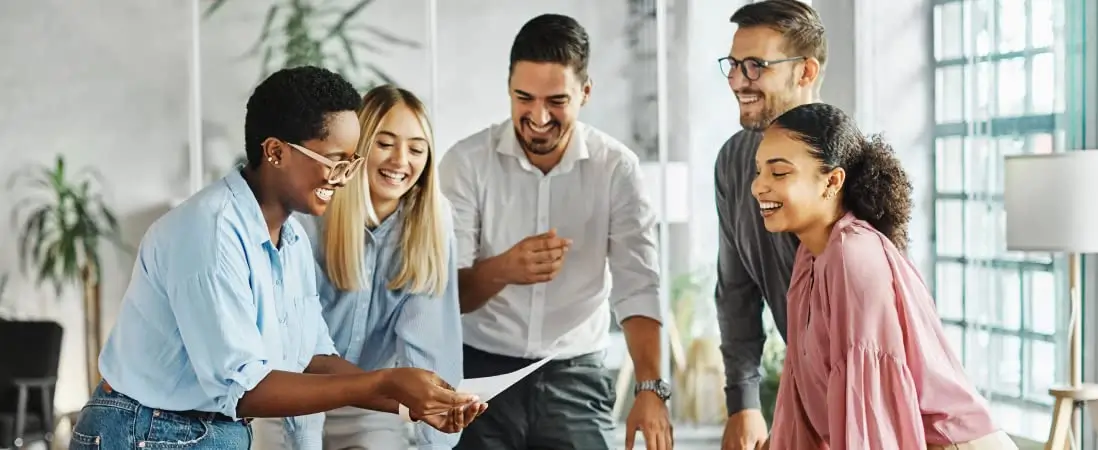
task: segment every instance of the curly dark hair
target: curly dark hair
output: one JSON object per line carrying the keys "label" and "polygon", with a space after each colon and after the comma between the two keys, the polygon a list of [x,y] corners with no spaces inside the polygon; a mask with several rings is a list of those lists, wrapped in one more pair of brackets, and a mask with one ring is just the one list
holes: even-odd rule
{"label": "curly dark hair", "polygon": [[263,158],[262,142],[271,137],[300,145],[303,141],[327,138],[327,121],[330,114],[346,111],[357,112],[363,99],[352,84],[339,75],[326,69],[312,66],[301,66],[279,70],[272,74],[258,85],[248,101],[245,122],[245,149],[249,167],[258,168]]}
{"label": "curly dark hair", "polygon": [[590,49],[588,33],[573,17],[557,14],[543,14],[531,19],[523,25],[515,38],[511,48],[509,74],[513,72],[515,64],[521,61],[557,63],[572,68],[577,78],[582,81],[587,81]]}
{"label": "curly dark hair", "polygon": [[893,149],[879,134],[867,137],[859,130],[854,120],[837,107],[821,103],[814,103],[795,107],[775,119],[772,125],[791,132],[794,138],[810,146],[812,155],[821,163],[821,173],[827,173],[836,168],[843,168],[846,174],[842,198],[843,207],[852,212],[854,216],[867,222],[891,240],[897,248],[904,250],[908,243],[908,227],[911,216],[913,187]]}

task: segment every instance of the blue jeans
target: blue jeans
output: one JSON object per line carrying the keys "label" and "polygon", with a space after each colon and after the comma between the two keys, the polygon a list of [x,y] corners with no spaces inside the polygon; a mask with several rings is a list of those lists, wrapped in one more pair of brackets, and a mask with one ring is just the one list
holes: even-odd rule
{"label": "blue jeans", "polygon": [[177,413],[145,407],[133,399],[115,391],[106,392],[101,384],[84,407],[74,428],[69,446],[70,450],[171,449],[247,450],[251,447],[252,435],[251,427],[243,422],[203,419]]}

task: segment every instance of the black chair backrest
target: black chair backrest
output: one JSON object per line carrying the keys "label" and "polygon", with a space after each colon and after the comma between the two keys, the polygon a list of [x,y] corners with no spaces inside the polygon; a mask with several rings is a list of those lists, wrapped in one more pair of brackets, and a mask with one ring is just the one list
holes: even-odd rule
{"label": "black chair backrest", "polygon": [[40,378],[57,376],[63,335],[63,329],[58,323],[50,321],[20,321],[0,320],[0,383],[7,385],[13,378]]}

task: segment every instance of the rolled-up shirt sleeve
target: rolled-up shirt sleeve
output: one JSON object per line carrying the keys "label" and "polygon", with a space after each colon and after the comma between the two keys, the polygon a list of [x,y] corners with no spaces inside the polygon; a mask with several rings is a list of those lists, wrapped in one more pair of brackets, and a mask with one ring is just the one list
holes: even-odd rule
{"label": "rolled-up shirt sleeve", "polygon": [[[316,314],[316,317],[318,332],[314,354],[320,356],[340,356],[331,337],[329,329],[326,322],[321,314]],[[319,312],[319,305],[317,309]]]}
{"label": "rolled-up shirt sleeve", "polygon": [[660,279],[656,232],[657,217],[645,190],[639,162],[635,159],[624,159],[616,167],[611,180],[611,203],[608,251],[608,262],[613,282],[610,297],[610,301],[619,322],[633,316],[644,316],[663,322],[663,315],[659,298]]}
{"label": "rolled-up shirt sleeve", "polygon": [[448,202],[451,211],[453,230],[457,240],[457,260],[458,268],[466,268],[471,267],[478,257],[478,246],[480,234],[480,213],[477,201],[475,173],[460,149],[455,148],[448,151],[439,163],[439,178],[442,193]]}
{"label": "rolled-up shirt sleeve", "polygon": [[218,245],[210,261],[195,261],[193,274],[168,283],[166,289],[187,356],[194,368],[198,383],[213,400],[222,414],[237,419],[237,404],[241,398],[271,372],[261,336],[256,325],[257,310],[249,281],[250,270],[242,249],[225,237]]}

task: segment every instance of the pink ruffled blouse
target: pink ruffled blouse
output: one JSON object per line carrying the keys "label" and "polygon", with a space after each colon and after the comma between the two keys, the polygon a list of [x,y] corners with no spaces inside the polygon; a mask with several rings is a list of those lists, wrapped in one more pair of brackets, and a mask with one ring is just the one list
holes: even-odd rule
{"label": "pink ruffled blouse", "polygon": [[996,432],[985,402],[965,376],[964,369],[945,338],[931,295],[914,266],[884,235],[849,213],[835,224],[824,252],[817,259],[802,245],[798,250],[788,296],[788,348],[780,384],[770,445],[771,450],[831,449],[924,450],[929,446],[966,442]]}

